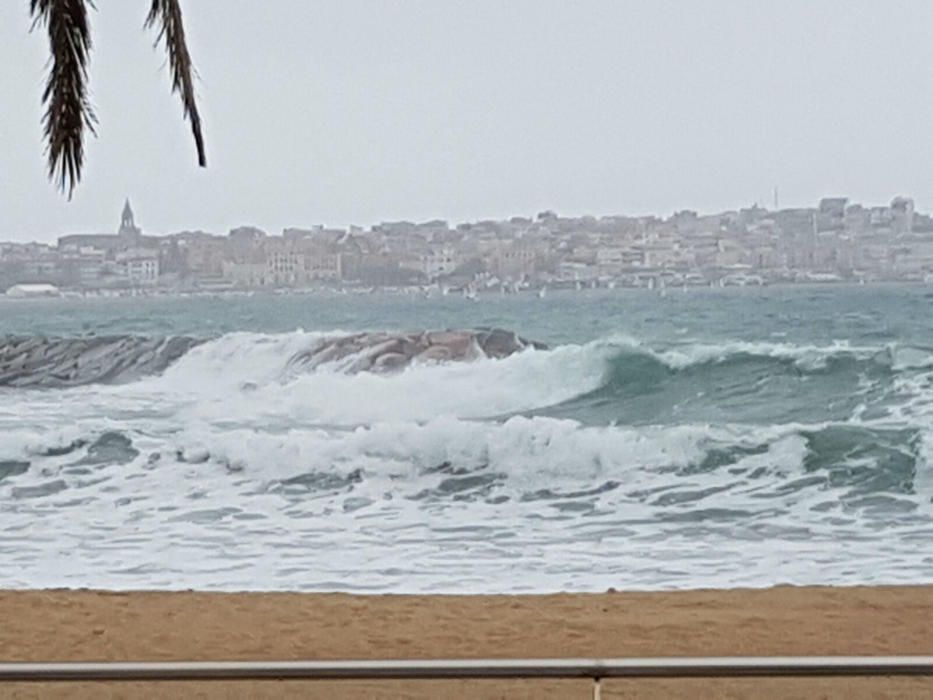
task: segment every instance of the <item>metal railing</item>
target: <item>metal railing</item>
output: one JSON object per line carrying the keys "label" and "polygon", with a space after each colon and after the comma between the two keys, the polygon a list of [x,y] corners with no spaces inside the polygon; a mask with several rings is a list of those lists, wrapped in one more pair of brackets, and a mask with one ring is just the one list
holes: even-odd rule
{"label": "metal railing", "polygon": [[396,680],[478,679],[667,678],[800,677],[831,676],[933,676],[933,656],[805,656],[801,657],[671,657],[637,658],[371,660],[303,661],[105,662],[31,663],[0,663],[0,681],[181,681],[292,679],[312,680]]}

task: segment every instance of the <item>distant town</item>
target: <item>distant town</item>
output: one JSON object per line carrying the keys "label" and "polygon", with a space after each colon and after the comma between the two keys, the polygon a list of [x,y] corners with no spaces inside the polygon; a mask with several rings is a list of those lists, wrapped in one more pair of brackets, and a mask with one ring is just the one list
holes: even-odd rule
{"label": "distant town", "polygon": [[841,197],[822,199],[816,207],[769,210],[758,206],[708,215],[683,210],[665,218],[650,216],[563,217],[549,210],[533,216],[450,225],[446,220],[382,222],[369,228],[289,227],[276,236],[251,225],[235,228],[223,235],[195,230],[148,236],[138,226],[129,200],[113,233],[82,233],[60,236],[56,244],[0,242],[0,292],[12,297],[55,295],[114,295],[304,289],[370,290],[388,288],[474,295],[481,292],[509,293],[550,288],[735,286],[814,282],[865,283],[883,281],[933,282],[933,217],[915,211],[912,199],[899,196],[886,206],[863,206]]}

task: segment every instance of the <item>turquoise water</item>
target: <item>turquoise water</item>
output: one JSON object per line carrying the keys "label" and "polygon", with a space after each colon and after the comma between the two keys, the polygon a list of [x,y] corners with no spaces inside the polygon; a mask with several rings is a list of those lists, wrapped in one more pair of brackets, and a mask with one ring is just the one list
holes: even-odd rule
{"label": "turquoise water", "polygon": [[[43,585],[417,591],[599,590],[610,586],[642,588],[931,580],[933,562],[924,545],[933,533],[933,482],[928,461],[933,438],[933,291],[909,286],[825,286],[655,291],[611,290],[481,297],[476,303],[454,296],[318,295],[0,302],[0,335],[76,337],[94,334],[207,338],[159,373],[67,389],[0,388],[0,555],[12,564],[0,572],[0,585]],[[287,361],[326,332],[490,327],[505,327],[550,346],[499,360],[419,366],[394,375],[346,374],[334,369],[290,374]]]}
{"label": "turquoise water", "polygon": [[213,335],[245,330],[275,334],[302,328],[309,330],[446,327],[503,326],[555,344],[593,340],[622,332],[647,342],[680,343],[686,340],[785,340],[798,343],[827,343],[840,339],[882,341],[912,340],[933,342],[933,324],[927,323],[933,289],[919,286],[877,285],[859,287],[818,286],[673,290],[664,297],[646,290],[604,290],[550,293],[542,300],[531,294],[482,297],[481,303],[470,303],[454,295],[426,298],[410,295],[330,295],[140,298],[60,301],[48,300],[0,302],[0,333],[63,335],[94,333],[186,335]]}

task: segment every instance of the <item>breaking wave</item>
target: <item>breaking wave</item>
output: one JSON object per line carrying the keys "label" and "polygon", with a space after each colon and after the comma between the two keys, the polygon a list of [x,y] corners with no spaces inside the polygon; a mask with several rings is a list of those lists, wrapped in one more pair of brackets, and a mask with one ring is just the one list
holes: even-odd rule
{"label": "breaking wave", "polygon": [[[403,368],[413,363],[432,363],[506,357],[525,349],[545,349],[543,345],[501,329],[479,329],[475,330],[400,333],[375,332],[344,334],[308,333],[300,332],[276,336],[242,333],[225,336],[211,343],[210,357],[226,362],[237,361],[255,364],[258,357],[264,359],[266,371],[280,373],[284,368],[295,374],[326,367],[348,375],[366,371],[387,372]],[[205,340],[190,337],[94,336],[76,338],[8,337],[0,339],[0,386],[57,388],[102,383],[120,383],[161,372]]]}
{"label": "breaking wave", "polygon": [[730,520],[737,514],[767,518],[776,508],[848,513],[848,517],[892,506],[907,514],[926,507],[930,499],[929,446],[920,428],[890,428],[842,423],[759,427],[712,425],[659,426],[649,429],[620,426],[587,427],[573,421],[515,416],[501,423],[440,417],[426,422],[383,422],[350,430],[306,428],[261,432],[249,427],[189,426],[170,435],[156,436],[103,428],[80,435],[18,435],[5,445],[0,461],[0,489],[9,482],[15,501],[53,495],[70,501],[98,485],[111,485],[98,494],[106,500],[149,496],[149,488],[170,489],[163,495],[176,503],[181,495],[168,485],[177,478],[200,490],[235,474],[250,494],[282,494],[311,508],[308,498],[318,499],[319,515],[332,508],[359,510],[385,501],[451,503],[475,502],[489,505],[542,503],[556,507],[583,508],[628,518]]}
{"label": "breaking wave", "polygon": [[[898,559],[870,549],[876,533],[897,527],[908,539],[930,523],[933,351],[925,347],[735,342],[654,346],[620,336],[546,349],[511,335],[469,337],[458,360],[424,348],[453,338],[418,339],[424,334],[295,332],[278,334],[233,333],[212,339],[119,337],[63,340],[7,339],[0,350],[0,499],[9,505],[3,524],[23,533],[40,513],[49,543],[28,540],[30,584],[118,585],[123,581],[166,588],[177,581],[211,587],[345,587],[363,571],[379,590],[453,590],[451,570],[467,589],[513,590],[507,562],[517,561],[566,588],[592,588],[596,564],[607,584],[774,582],[774,571],[748,543],[777,539],[805,555],[824,543],[831,555],[840,532],[890,581],[898,578]],[[50,575],[41,557],[64,546],[90,553],[92,560]],[[667,551],[683,542],[684,574],[659,575],[656,549],[662,540]],[[109,549],[73,532],[75,517],[130,544]],[[699,530],[726,553],[708,553],[708,563],[689,564]],[[402,353],[417,349],[408,362],[387,372],[374,362],[382,352]],[[433,572],[430,585],[403,568],[406,550]],[[172,541],[185,553],[153,560],[153,542]],[[467,563],[454,562],[444,542],[475,547]],[[830,578],[835,581],[865,581],[866,575],[840,568]],[[373,563],[390,550],[385,568]],[[584,574],[563,574],[564,565]]]}
{"label": "breaking wave", "polygon": [[593,423],[696,422],[703,406],[724,405],[730,408],[746,397],[763,422],[780,417],[766,411],[781,404],[789,417],[806,409],[814,396],[839,409],[828,417],[842,419],[851,416],[870,394],[933,366],[933,349],[923,347],[863,346],[835,343],[826,346],[737,342],[651,347],[631,338],[617,337],[547,349],[507,331],[468,331],[438,333],[433,346],[425,334],[295,332],[281,334],[231,333],[212,340],[183,337],[156,338],[121,336],[60,339],[9,337],[0,341],[0,387],[65,388],[104,383],[125,385],[125,395],[138,396],[146,392],[189,397],[197,403],[188,419],[294,418],[306,424],[362,425],[388,419],[425,420],[441,415],[469,418],[489,418],[529,412]]}

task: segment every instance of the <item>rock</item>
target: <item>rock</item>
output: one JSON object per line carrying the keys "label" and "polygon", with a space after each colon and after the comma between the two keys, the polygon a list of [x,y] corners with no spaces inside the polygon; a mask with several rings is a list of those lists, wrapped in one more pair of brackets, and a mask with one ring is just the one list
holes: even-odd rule
{"label": "rock", "polygon": [[402,369],[415,360],[430,362],[469,361],[483,357],[502,358],[531,347],[543,349],[544,345],[525,340],[513,332],[500,329],[456,330],[397,333],[360,333],[347,336],[328,338],[317,342],[311,347],[293,356],[288,363],[288,371],[314,370],[326,365],[349,374],[369,371],[382,373]]}
{"label": "rock", "polygon": [[445,348],[449,351],[451,360],[467,360],[476,359],[480,353],[476,340],[476,331],[446,331],[427,334],[427,338],[431,346],[440,346]]}
{"label": "rock", "polygon": [[0,338],[0,386],[29,387],[68,387],[100,382],[110,383],[127,381],[163,370],[202,340],[184,337],[162,338],[151,338],[139,336],[94,336],[75,338],[56,338],[8,336]]}
{"label": "rock", "polygon": [[508,356],[526,347],[525,343],[521,342],[517,335],[514,332],[498,329],[487,331],[483,331],[477,335],[477,341],[481,349],[488,357],[499,358]]}
{"label": "rock", "polygon": [[394,352],[389,352],[379,356],[372,364],[372,368],[377,371],[383,371],[401,368],[407,365],[410,360],[405,354]]}
{"label": "rock", "polygon": [[433,362],[441,362],[451,360],[451,352],[447,347],[440,345],[436,345],[429,347],[418,355],[418,360]]}
{"label": "rock", "polygon": [[[186,337],[152,338],[137,336],[89,336],[75,338],[49,338],[29,336],[0,336],[0,386],[60,388],[96,383],[124,382],[161,371],[204,340]],[[398,371],[416,359],[433,362],[468,361],[483,357],[502,358],[530,347],[544,349],[543,345],[525,340],[513,332],[500,329],[444,330],[398,333],[377,332],[353,334],[320,339],[288,360],[287,372],[312,371],[326,365],[345,373]],[[258,388],[253,382],[244,382],[240,388],[247,393]]]}

